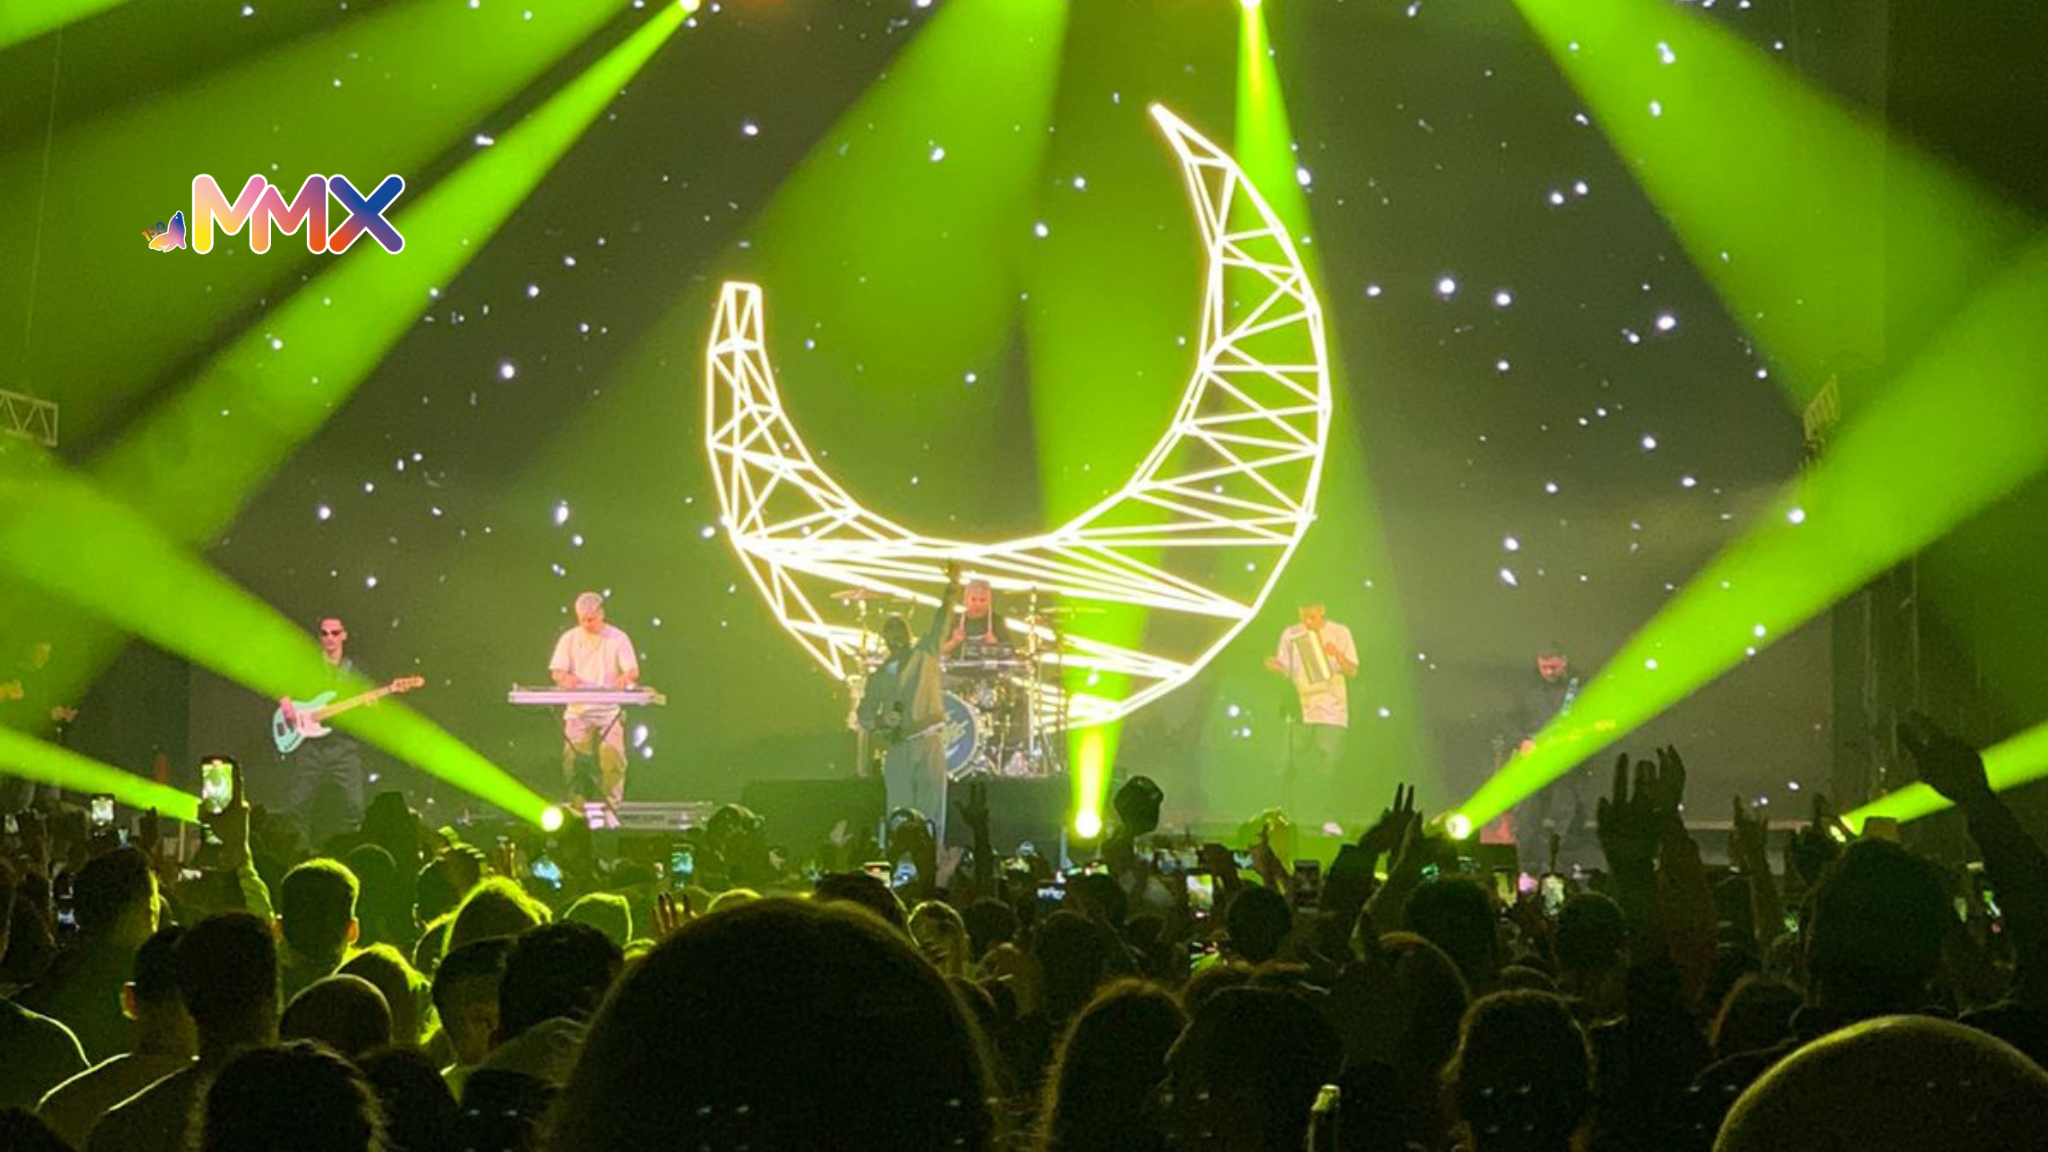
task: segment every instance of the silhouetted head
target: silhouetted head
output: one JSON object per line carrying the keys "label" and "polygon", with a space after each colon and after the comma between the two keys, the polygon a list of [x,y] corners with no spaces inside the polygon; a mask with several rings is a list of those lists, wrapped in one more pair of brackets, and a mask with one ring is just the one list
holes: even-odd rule
{"label": "silhouetted head", "polygon": [[1316,1008],[1296,992],[1244,987],[1223,989],[1202,1003],[1169,1054],[1164,1106],[1167,1128],[1187,1146],[1265,1152],[1294,1152],[1303,1146],[1310,1110],[1320,1087],[1337,1076],[1342,1054],[1341,1043]]}
{"label": "silhouetted head", "polygon": [[767,899],[691,923],[658,946],[625,977],[594,1024],[561,1104],[551,1147],[556,1152],[652,1152],[701,1147],[784,1149],[828,1147],[845,1152],[988,1149],[994,1130],[988,1073],[976,1036],[951,988],[902,936],[855,908]]}
{"label": "silhouetted head", "polygon": [[1831,1152],[1881,1148],[1887,1152],[1973,1152],[2040,1147],[2042,1118],[2048,1115],[2048,1073],[2011,1047],[1974,1029],[1934,1018],[1894,1016],[1869,1020],[1818,1039],[1786,1058],[1744,1092],[1723,1123],[1714,1152]]}
{"label": "silhouetted head", "polygon": [[422,1040],[422,1007],[426,1000],[427,982],[395,948],[387,944],[378,944],[355,953],[337,970],[341,974],[356,976],[368,981],[383,995],[391,1017],[391,1044],[414,1045]]}
{"label": "silhouetted head", "polygon": [[1187,1021],[1173,997],[1160,987],[1135,980],[1120,980],[1105,987],[1075,1018],[1061,1045],[1048,1078],[1043,1118],[1049,1146],[1067,1152],[1095,1149],[1111,1152],[1139,1149],[1154,1141],[1148,1105],[1151,1095],[1165,1075],[1166,1057]]}
{"label": "silhouetted head", "polygon": [[543,1021],[559,1017],[585,1021],[593,1014],[623,967],[623,950],[594,927],[583,923],[566,921],[536,928],[516,938],[507,954],[500,983],[498,1035],[502,1040],[517,1036]]}
{"label": "silhouetted head", "polygon": [[470,1066],[480,1063],[488,1052],[491,1038],[498,1026],[498,995],[506,954],[512,945],[508,938],[499,937],[477,941],[447,954],[434,974],[431,991],[434,1006],[460,1065]]}
{"label": "silhouetted head", "polygon": [[909,650],[911,646],[911,629],[907,618],[897,613],[892,613],[884,619],[881,628],[881,636],[891,655],[899,655]]}
{"label": "silhouetted head", "polygon": [[1463,877],[1441,877],[1423,882],[1410,895],[1404,910],[1408,927],[1443,950],[1459,968],[1474,991],[1483,992],[1495,987],[1500,964],[1499,928],[1490,893],[1479,884]]}
{"label": "silhouetted head", "polygon": [[547,907],[526,894],[516,882],[507,877],[495,876],[483,881],[471,890],[460,905],[448,933],[444,955],[474,941],[496,937],[515,937],[550,920]]}
{"label": "silhouetted head", "polygon": [[206,1092],[199,1152],[273,1152],[287,1147],[295,1152],[380,1152],[384,1148],[381,1110],[361,1073],[347,1060],[316,1043],[304,1041],[246,1051],[225,1065]]}
{"label": "silhouetted head", "polygon": [[1875,1015],[1921,1008],[1926,1000],[1926,984],[1940,964],[1943,940],[1953,920],[1951,900],[1935,869],[1894,843],[1865,839],[1852,844],[1823,876],[1815,890],[1807,933],[1806,966],[1810,979],[1809,998],[1816,1003],[1849,1015]]}
{"label": "silhouetted head", "polygon": [[179,992],[199,1034],[202,1049],[223,1044],[267,1041],[275,1035],[278,1007],[278,967],[276,946],[270,925],[249,913],[231,912],[208,917],[185,933],[174,949]]}
{"label": "silhouetted head", "polygon": [[1276,957],[1292,929],[1292,914],[1284,898],[1277,893],[1264,887],[1248,886],[1231,899],[1225,917],[1235,953],[1254,964],[1262,963]]}
{"label": "silhouetted head", "polygon": [[1586,1036],[1562,998],[1536,991],[1498,992],[1475,1001],[1466,1016],[1457,1053],[1443,1075],[1473,1152],[1565,1152],[1592,1109],[1591,1053]]}
{"label": "silhouetted head", "polygon": [[317,980],[298,993],[286,1007],[279,1025],[279,1037],[285,1041],[316,1041],[351,1059],[392,1042],[392,1017],[383,994],[367,980],[357,976],[336,974]]}
{"label": "silhouetted head", "polygon": [[101,941],[127,948],[138,947],[157,928],[156,882],[148,857],[137,848],[124,847],[90,860],[77,874],[73,889],[74,908],[79,931],[90,940]]}
{"label": "silhouetted head", "polygon": [[592,893],[575,900],[563,914],[563,920],[588,924],[596,928],[614,943],[623,948],[632,938],[632,918],[630,905],[624,896],[613,893]]}
{"label": "silhouetted head", "polygon": [[284,939],[298,956],[330,968],[337,966],[349,944],[353,943],[358,933],[356,906],[360,888],[356,876],[338,861],[320,857],[297,865],[285,876],[278,890],[278,913]]}

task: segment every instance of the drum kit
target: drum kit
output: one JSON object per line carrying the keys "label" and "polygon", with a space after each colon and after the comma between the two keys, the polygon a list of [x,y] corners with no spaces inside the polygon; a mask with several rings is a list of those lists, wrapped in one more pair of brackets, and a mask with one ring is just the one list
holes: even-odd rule
{"label": "drum kit", "polygon": [[[1026,587],[1023,616],[1012,623],[990,607],[990,627],[978,635],[962,635],[942,659],[945,691],[944,749],[948,777],[956,781],[980,776],[1041,777],[1064,773],[1062,742],[1056,738],[1066,727],[1063,626],[1069,618],[1101,609],[1058,604],[1049,591]],[[852,607],[859,632],[863,673],[872,673],[884,660],[884,646],[870,618],[871,605],[879,614],[911,605],[910,599],[885,591],[856,586],[834,593],[832,598]],[[858,707],[866,675],[848,677],[851,694],[849,720]]]}

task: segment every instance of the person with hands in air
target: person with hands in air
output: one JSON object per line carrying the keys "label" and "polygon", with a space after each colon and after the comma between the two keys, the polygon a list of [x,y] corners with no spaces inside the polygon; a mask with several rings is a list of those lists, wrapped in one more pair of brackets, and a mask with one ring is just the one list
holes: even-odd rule
{"label": "person with hands in air", "polygon": [[[1897,732],[1923,782],[1962,809],[1971,836],[1983,855],[1984,876],[2001,905],[2006,934],[2014,949],[2015,967],[2010,1003],[1986,1011],[2003,1023],[2019,1023],[2014,1016],[2028,1016],[2027,1026],[2039,1036],[2048,1036],[2048,945],[2048,854],[2024,831],[2011,810],[1993,790],[1980,752],[1919,713],[1902,721]],[[2038,1040],[2021,1046],[2038,1060],[2048,1056]],[[1986,1021],[1986,1028],[2005,1037],[2012,1030]]]}

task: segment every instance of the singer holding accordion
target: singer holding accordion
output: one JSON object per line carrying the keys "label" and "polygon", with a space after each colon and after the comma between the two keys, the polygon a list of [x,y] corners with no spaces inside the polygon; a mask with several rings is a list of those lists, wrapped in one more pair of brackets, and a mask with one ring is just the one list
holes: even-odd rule
{"label": "singer holding accordion", "polygon": [[1276,655],[1265,660],[1265,668],[1289,678],[1299,698],[1301,721],[1293,727],[1289,752],[1291,784],[1310,783],[1323,794],[1315,799],[1325,804],[1334,802],[1334,770],[1340,759],[1348,720],[1347,681],[1359,672],[1357,648],[1349,628],[1328,619],[1324,603],[1311,601],[1299,604],[1299,622],[1282,632]]}

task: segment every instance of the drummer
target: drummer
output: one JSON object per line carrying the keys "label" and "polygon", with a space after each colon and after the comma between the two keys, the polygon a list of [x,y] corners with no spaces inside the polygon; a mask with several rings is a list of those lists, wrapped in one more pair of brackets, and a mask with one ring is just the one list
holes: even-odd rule
{"label": "drummer", "polygon": [[1002,638],[1000,618],[993,608],[992,588],[986,580],[969,581],[963,588],[963,613],[942,645],[942,657],[950,659],[960,656],[962,647],[993,648],[1007,645]]}

